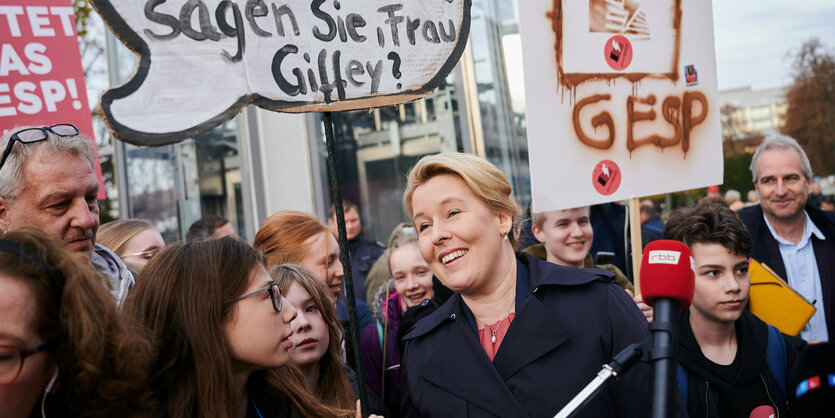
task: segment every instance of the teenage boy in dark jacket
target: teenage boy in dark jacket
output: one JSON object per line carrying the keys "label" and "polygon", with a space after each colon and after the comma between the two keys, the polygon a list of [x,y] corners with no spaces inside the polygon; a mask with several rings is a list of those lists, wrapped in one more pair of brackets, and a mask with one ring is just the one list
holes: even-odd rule
{"label": "teenage boy in dark jacket", "polygon": [[691,208],[681,208],[671,213],[664,230],[664,238],[681,241],[691,248],[695,273],[695,291],[691,307],[680,314],[679,366],[678,387],[684,397],[690,417],[747,417],[792,416],[793,391],[791,386],[798,356],[798,349],[806,344],[800,339],[783,335],[746,310],[750,286],[747,257],[752,247],[751,235],[736,214],[724,206],[707,203]]}

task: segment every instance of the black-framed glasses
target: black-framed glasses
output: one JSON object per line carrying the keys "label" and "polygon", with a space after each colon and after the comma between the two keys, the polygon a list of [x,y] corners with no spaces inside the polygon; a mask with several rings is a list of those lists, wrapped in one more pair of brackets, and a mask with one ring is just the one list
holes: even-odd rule
{"label": "black-framed glasses", "polygon": [[29,350],[20,349],[15,347],[0,345],[0,384],[9,384],[15,381],[19,375],[23,367],[24,362],[26,358],[37,353],[50,350],[53,344],[49,342],[45,342]]}
{"label": "black-framed glasses", "polygon": [[272,283],[266,287],[262,288],[240,296],[238,300],[241,300],[248,297],[265,291],[269,292],[273,307],[276,312],[281,312],[282,308],[282,297],[277,283]]}
{"label": "black-framed glasses", "polygon": [[47,132],[51,132],[56,135],[62,137],[66,137],[75,136],[79,134],[78,128],[71,124],[58,124],[54,125],[35,128],[28,128],[20,130],[12,134],[0,160],[0,169],[2,169],[8,157],[15,142],[20,142],[26,144],[42,141],[48,138]]}

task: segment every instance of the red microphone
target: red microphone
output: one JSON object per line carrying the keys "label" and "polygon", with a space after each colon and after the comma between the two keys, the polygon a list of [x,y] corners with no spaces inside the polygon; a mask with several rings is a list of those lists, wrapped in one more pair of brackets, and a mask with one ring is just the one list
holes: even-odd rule
{"label": "red microphone", "polygon": [[640,271],[640,285],[641,295],[645,302],[654,307],[654,319],[650,327],[653,342],[650,357],[654,367],[653,417],[664,417],[671,416],[671,408],[673,396],[673,388],[677,387],[676,380],[676,355],[679,334],[678,319],[679,310],[688,308],[692,302],[694,291],[694,263],[690,249],[682,242],[670,240],[658,240],[650,243],[644,249]]}
{"label": "red microphone", "polygon": [[659,299],[671,299],[677,301],[680,309],[685,309],[689,307],[692,301],[694,292],[694,263],[691,252],[688,246],[682,242],[671,240],[656,240],[648,244],[644,249],[640,271],[640,285],[641,295],[645,303],[655,307],[655,301]]}

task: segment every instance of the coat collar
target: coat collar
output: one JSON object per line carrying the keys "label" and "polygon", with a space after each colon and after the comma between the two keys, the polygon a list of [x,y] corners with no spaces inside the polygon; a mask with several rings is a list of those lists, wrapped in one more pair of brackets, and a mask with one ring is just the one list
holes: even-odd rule
{"label": "coat collar", "polygon": [[[599,280],[608,281],[614,280],[614,273],[597,269],[580,269],[562,266],[542,260],[532,255],[526,253],[522,253],[517,256],[517,262],[522,262],[528,269],[528,294],[535,293],[541,286],[579,286]],[[447,320],[452,319],[453,314],[456,318],[463,316],[459,307],[462,302],[459,293],[455,293],[447,301],[431,314],[420,320],[404,338],[406,340],[417,338],[431,331]]]}

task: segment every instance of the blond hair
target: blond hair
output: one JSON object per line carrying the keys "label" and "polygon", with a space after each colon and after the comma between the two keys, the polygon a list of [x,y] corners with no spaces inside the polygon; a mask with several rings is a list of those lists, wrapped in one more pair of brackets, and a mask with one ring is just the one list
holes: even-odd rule
{"label": "blond hair", "polygon": [[[512,196],[512,186],[506,177],[496,166],[484,159],[473,154],[459,153],[442,153],[421,158],[409,173],[404,198],[405,207],[410,217],[413,218],[412,199],[415,189],[437,175],[450,174],[460,177],[472,192],[481,199],[494,212],[511,214],[514,224],[522,212]],[[515,248],[516,244],[516,235],[511,233],[508,237]]]}
{"label": "blond hair", "polygon": [[[552,211],[532,212],[531,219],[532,225],[539,228],[543,228],[549,214],[560,211],[561,210],[554,210]],[[567,210],[580,209],[584,208],[588,210],[590,216],[590,206],[581,206],[576,208],[562,209]]]}
{"label": "blond hair", "polygon": [[156,227],[148,221],[139,219],[122,219],[109,222],[102,225],[99,229],[97,235],[97,243],[103,245],[111,250],[120,257],[124,255],[125,245],[128,241],[138,234],[147,230],[156,230]]}

